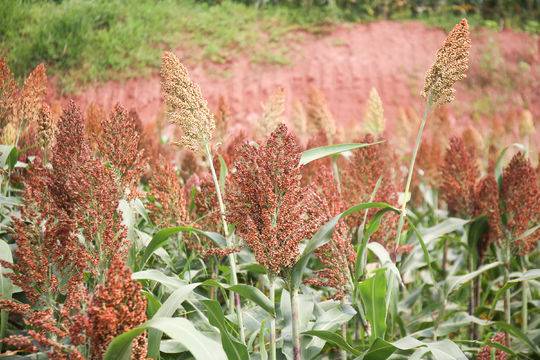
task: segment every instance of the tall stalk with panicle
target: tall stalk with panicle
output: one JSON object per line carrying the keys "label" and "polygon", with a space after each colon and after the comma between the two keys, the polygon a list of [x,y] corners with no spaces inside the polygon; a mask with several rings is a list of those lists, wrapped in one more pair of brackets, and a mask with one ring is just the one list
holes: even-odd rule
{"label": "tall stalk with panicle", "polygon": [[[309,187],[302,187],[299,163],[301,151],[293,136],[289,134],[285,125],[280,124],[267,140],[255,146],[246,142],[239,150],[231,172],[231,189],[227,192],[228,220],[236,225],[236,230],[253,252],[257,261],[268,270],[270,281],[270,298],[274,297],[274,281],[277,276],[286,276],[291,298],[291,316],[294,360],[299,360],[301,352],[300,345],[298,297],[298,287],[291,280],[290,273],[300,254],[299,245],[303,240],[312,236],[327,218],[313,209],[319,209],[319,196]],[[275,325],[271,323],[271,356],[274,356],[275,338]]]}
{"label": "tall stalk with panicle", "polygon": [[[231,246],[231,236],[226,218],[226,210],[220,186],[215,169],[210,144],[215,128],[214,117],[210,111],[198,85],[192,82],[186,69],[172,52],[165,52],[162,59],[161,78],[162,93],[168,109],[168,115],[170,122],[181,128],[183,135],[177,143],[178,146],[186,147],[195,152],[204,152],[211,173],[218,201],[223,231],[228,246]],[[245,344],[245,336],[240,299],[231,291],[230,298],[230,311],[236,309],[241,341]],[[231,271],[231,285],[238,284],[235,254],[228,254]]]}
{"label": "tall stalk with panicle", "polygon": [[401,212],[398,224],[396,238],[396,244],[400,245],[401,235],[405,220],[407,204],[410,198],[410,189],[412,181],[415,162],[421,143],[428,116],[433,108],[440,104],[449,103],[455,99],[455,93],[454,84],[461,79],[465,78],[468,67],[470,43],[469,28],[467,20],[463,19],[460,23],[456,25],[448,35],[442,47],[438,50],[435,61],[429,71],[427,72],[422,95],[426,100],[424,112],[421,120],[408,170],[407,178],[403,195],[401,202]]}
{"label": "tall stalk with panicle", "polygon": [[[540,222],[540,190],[535,171],[525,153],[517,153],[503,171],[501,186],[501,196],[505,212],[505,229],[504,257],[504,286],[509,280],[513,249],[523,257],[536,248],[540,234],[540,230],[533,231],[529,234],[525,235],[531,226]],[[524,282],[522,292],[522,327],[525,332],[528,326],[528,313],[527,308],[528,284]],[[504,296],[504,305],[505,321],[511,325],[511,291],[507,289]],[[522,257],[522,267],[525,262]]]}

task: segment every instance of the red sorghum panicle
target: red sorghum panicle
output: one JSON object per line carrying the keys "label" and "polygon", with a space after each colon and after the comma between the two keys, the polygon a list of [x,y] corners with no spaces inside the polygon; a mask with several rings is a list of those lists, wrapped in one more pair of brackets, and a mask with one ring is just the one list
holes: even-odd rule
{"label": "red sorghum panicle", "polygon": [[245,144],[240,151],[232,170],[231,189],[227,194],[228,210],[228,220],[237,226],[237,232],[253,251],[258,262],[275,274],[292,266],[299,255],[299,245],[302,240],[311,236],[324,221],[324,216],[313,213],[320,201],[319,197],[311,188],[302,188],[300,183],[301,179],[299,163],[300,150],[293,137],[288,132],[286,126],[281,124],[270,136],[264,144],[253,145]]}
{"label": "red sorghum panicle", "polygon": [[180,179],[177,175],[172,166],[163,157],[157,166],[155,171],[149,181],[150,193],[154,200],[148,207],[151,212],[151,217],[154,222],[159,228],[171,226],[186,225],[190,222],[187,210],[187,204],[185,190],[180,184]]}
{"label": "red sorghum panicle", "polygon": [[23,352],[34,353],[38,351],[38,348],[33,344],[32,339],[26,336],[20,335],[11,335],[0,340],[0,342],[6,345],[14,348],[18,350]]}
{"label": "red sorghum panicle", "polygon": [[[101,359],[112,339],[117,336],[145,322],[146,318],[146,301],[141,292],[141,285],[131,279],[131,271],[123,262],[120,257],[114,257],[107,273],[105,283],[98,285],[95,290],[90,303],[88,311],[89,326],[87,331],[90,342],[91,359]],[[143,333],[134,340],[132,350],[132,359],[146,359],[146,337]]]}
{"label": "red sorghum panicle", "polygon": [[53,149],[51,162],[53,167],[53,194],[58,205],[81,229],[86,241],[93,244],[91,251],[95,261],[108,259],[112,254],[125,251],[125,238],[121,235],[125,229],[121,224],[121,219],[117,211],[119,201],[122,195],[122,191],[115,180],[114,172],[93,155],[85,135],[84,124],[80,110],[71,102],[59,121],[55,145]]}
{"label": "red sorghum panicle", "polygon": [[0,299],[0,310],[4,310],[13,313],[25,316],[31,309],[30,305],[22,303],[17,302],[13,300],[4,299]]}
{"label": "red sorghum panicle", "polygon": [[98,148],[102,157],[113,166],[116,176],[119,178],[121,186],[132,196],[136,193],[136,189],[143,171],[143,155],[140,149],[140,130],[136,113],[129,113],[121,106],[117,104],[109,117],[103,118],[101,125],[102,133],[97,143]]}
{"label": "red sorghum panicle", "polygon": [[450,214],[454,216],[471,217],[474,211],[474,189],[479,173],[474,155],[469,152],[462,139],[458,137],[452,137],[450,141],[449,147],[445,155],[443,165],[441,171],[441,190],[442,198],[446,201]]}
{"label": "red sorghum panicle", "polygon": [[[327,286],[335,289],[334,299],[339,299],[343,298],[347,292],[347,288],[349,276],[349,269],[355,263],[356,255],[348,234],[348,228],[344,221],[340,220],[334,230],[331,241],[318,248],[315,253],[317,257],[323,266],[323,269],[317,272],[317,277],[309,279],[305,283],[317,286]],[[319,173],[315,181],[314,186],[323,200],[319,209],[325,216],[325,221],[328,221],[335,216],[345,210],[330,168],[324,168]]]}
{"label": "red sorghum panicle", "polygon": [[35,162],[25,179],[25,187],[23,195],[23,206],[21,210],[21,218],[15,222],[17,249],[15,253],[17,260],[14,265],[7,265],[15,271],[9,275],[16,285],[20,286],[25,292],[31,303],[36,303],[42,295],[57,291],[56,286],[58,282],[55,276],[58,275],[67,280],[72,276],[86,268],[88,259],[87,253],[76,237],[76,229],[74,221],[58,206],[58,200],[51,191],[53,182],[51,171],[41,166],[39,160]]}
{"label": "red sorghum panicle", "polygon": [[[490,360],[492,359],[491,355],[493,351],[496,360],[505,360],[508,358],[507,353],[501,350],[489,346],[485,346],[478,352],[477,360]],[[506,340],[507,335],[501,332],[497,332],[491,339],[491,342],[500,344],[507,347],[507,338]]]}
{"label": "red sorghum panicle", "polygon": [[502,192],[501,196],[505,205],[505,210],[507,218],[507,225],[515,241],[515,245],[521,254],[527,254],[535,248],[540,234],[540,230],[535,232],[524,238],[518,239],[526,230],[540,221],[540,191],[537,180],[535,171],[530,162],[523,153],[519,153],[514,156],[509,164],[504,170],[502,184]]}
{"label": "red sorghum panicle", "polygon": [[[397,207],[399,198],[396,183],[396,175],[394,171],[393,161],[395,157],[386,141],[382,143],[354,150],[349,161],[344,163],[343,170],[342,183],[344,198],[349,200],[349,206],[364,202],[369,202],[380,178],[380,185],[372,201],[384,202]],[[393,255],[409,251],[411,246],[406,245],[396,248],[394,242],[399,215],[389,211],[382,220],[379,229],[371,236],[371,240],[381,243]],[[348,223],[354,227],[359,226],[363,218],[363,212],[348,217]],[[367,143],[372,143],[377,140],[371,135],[367,135],[356,142]],[[373,209],[368,212],[368,222],[377,211]]]}
{"label": "red sorghum panicle", "polygon": [[417,179],[434,188],[439,185],[441,181],[440,174],[441,176],[440,169],[443,162],[443,150],[440,144],[440,139],[434,136],[431,136],[423,141],[419,150],[418,156],[416,164],[417,168],[421,172],[421,176]]}
{"label": "red sorghum panicle", "polygon": [[195,223],[202,228],[218,231],[220,226],[220,213],[219,206],[212,178],[210,173],[204,173],[197,177],[196,192],[194,198],[194,215]]}
{"label": "red sorghum panicle", "polygon": [[487,233],[478,245],[479,253],[481,257],[490,244],[497,243],[502,239],[503,234],[501,224],[501,215],[499,207],[499,194],[498,185],[493,175],[488,175],[480,180],[476,185],[475,190],[475,195],[474,216],[486,216],[487,218],[489,229]]}

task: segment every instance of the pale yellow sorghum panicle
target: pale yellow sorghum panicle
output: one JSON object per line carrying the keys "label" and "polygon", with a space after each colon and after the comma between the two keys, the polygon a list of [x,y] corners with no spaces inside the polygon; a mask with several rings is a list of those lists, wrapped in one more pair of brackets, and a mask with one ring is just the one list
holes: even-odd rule
{"label": "pale yellow sorghum panicle", "polygon": [[465,143],[468,147],[473,147],[474,151],[480,154],[484,151],[486,145],[483,136],[474,126],[470,125],[463,131],[462,136]]}
{"label": "pale yellow sorghum panicle", "polygon": [[278,87],[271,95],[267,101],[263,106],[263,113],[261,118],[258,122],[256,128],[256,132],[259,137],[266,137],[272,133],[279,124],[283,122],[283,116],[285,109],[285,95],[284,88]]}
{"label": "pale yellow sorghum panicle", "polygon": [[536,130],[534,122],[533,115],[529,110],[523,110],[521,116],[519,127],[519,131],[521,136],[524,137],[534,134]]}
{"label": "pale yellow sorghum panicle", "polygon": [[306,111],[303,105],[299,100],[295,100],[293,104],[293,109],[292,113],[291,122],[293,129],[297,136],[301,137],[306,135],[308,126],[307,123],[307,116]]}
{"label": "pale yellow sorghum panicle", "polygon": [[192,81],[186,68],[180,61],[177,56],[170,52],[165,52],[162,57],[161,76],[161,89],[167,108],[167,115],[170,122],[180,127],[183,133],[177,145],[186,147],[196,152],[201,152],[204,148],[206,144],[210,142],[215,128],[215,123],[213,115],[209,110],[207,102],[202,95],[200,87]]}
{"label": "pale yellow sorghum panicle", "polygon": [[327,136],[329,143],[332,143],[336,133],[336,127],[335,120],[329,108],[324,94],[320,91],[314,88],[312,88],[308,95],[308,100],[306,108],[308,132],[312,135],[322,132]]}
{"label": "pale yellow sorghum panicle", "polygon": [[10,145],[15,144],[17,137],[17,130],[13,123],[9,121],[6,125],[2,130],[1,138],[0,140],[1,144],[3,144]]}
{"label": "pale yellow sorghum panicle", "polygon": [[30,74],[25,81],[20,94],[19,100],[15,109],[15,115],[16,127],[23,130],[31,123],[35,125],[40,115],[41,106],[45,99],[47,88],[47,82],[46,69],[43,64],[39,64]]}
{"label": "pale yellow sorghum panicle", "polygon": [[421,95],[427,99],[434,105],[438,105],[451,102],[455,97],[455,89],[452,88],[456,82],[466,77],[466,71],[468,70],[469,56],[469,52],[471,44],[468,23],[466,19],[462,19],[460,23],[456,25],[448,35],[442,47],[438,50],[435,61],[427,73],[425,78],[424,87]]}
{"label": "pale yellow sorghum panicle", "polygon": [[383,133],[385,129],[385,125],[384,112],[382,101],[376,89],[372,87],[370,93],[364,118],[364,128],[365,132],[375,135],[379,135]]}
{"label": "pale yellow sorghum panicle", "polygon": [[48,147],[52,142],[54,135],[54,121],[52,116],[51,111],[48,105],[44,104],[41,109],[39,115],[37,119],[37,136],[39,145],[44,149]]}

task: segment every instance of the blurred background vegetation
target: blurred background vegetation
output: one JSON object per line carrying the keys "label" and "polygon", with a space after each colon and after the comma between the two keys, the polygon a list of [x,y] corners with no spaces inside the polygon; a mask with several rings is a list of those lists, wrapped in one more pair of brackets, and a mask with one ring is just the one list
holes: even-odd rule
{"label": "blurred background vegetation", "polygon": [[331,24],[339,22],[368,21],[379,19],[407,20],[415,18],[447,30],[461,17],[467,16],[473,26],[482,26],[496,29],[509,28],[536,33],[540,32],[540,0],[327,0],[255,0],[227,1],[211,0],[205,1],[183,0],[62,0],[52,1],[0,0],[0,56],[5,57],[18,78],[22,78],[40,62],[46,62],[50,74],[58,75],[59,87],[69,92],[76,84],[145,75],[159,65],[161,49],[179,46],[192,51],[189,56],[194,59],[203,58],[216,62],[226,62],[238,52],[250,49],[254,61],[282,64],[288,63],[280,50],[287,35],[296,29],[317,32],[324,31]]}

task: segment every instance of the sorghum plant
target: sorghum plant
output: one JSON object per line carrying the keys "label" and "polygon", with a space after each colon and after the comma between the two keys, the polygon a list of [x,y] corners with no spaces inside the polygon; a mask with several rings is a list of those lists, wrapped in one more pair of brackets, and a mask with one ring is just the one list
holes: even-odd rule
{"label": "sorghum plant", "polygon": [[[538,240],[540,233],[540,186],[534,139],[533,109],[513,109],[506,119],[490,119],[489,131],[479,121],[458,123],[447,105],[455,98],[454,84],[466,75],[470,43],[467,23],[464,19],[449,33],[426,77],[422,94],[426,104],[423,118],[412,109],[403,110],[398,124],[385,111],[376,89],[367,94],[363,121],[353,129],[341,129],[321,91],[312,88],[305,106],[297,102],[291,119],[287,117],[285,91],[278,86],[251,127],[236,118],[222,96],[215,115],[180,60],[170,52],[164,53],[160,79],[167,112],[153,124],[117,104],[111,112],[93,103],[86,111],[86,119],[73,101],[60,112],[44,100],[46,78],[40,65],[19,89],[4,61],[0,61],[0,125],[5,145],[1,145],[0,248],[0,356],[17,359],[195,359],[199,360],[298,359],[480,359],[535,358],[539,355],[537,326],[540,320],[533,307],[538,299]],[[406,149],[416,126],[420,125],[412,153]],[[528,140],[526,145],[501,146],[517,138]],[[403,159],[411,160],[406,171],[400,165]],[[169,138],[176,139],[177,148],[170,146]],[[166,129],[165,119],[175,126]]]}

